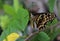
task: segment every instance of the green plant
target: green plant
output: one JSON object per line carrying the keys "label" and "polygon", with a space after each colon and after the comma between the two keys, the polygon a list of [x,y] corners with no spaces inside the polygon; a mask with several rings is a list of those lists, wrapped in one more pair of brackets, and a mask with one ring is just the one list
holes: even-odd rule
{"label": "green plant", "polygon": [[[1,37],[0,37],[0,41],[3,41],[5,37],[6,38],[8,35],[14,32],[18,33],[17,32],[24,31],[25,28],[26,28],[29,19],[29,12],[26,9],[23,9],[23,7],[21,7],[18,5],[18,0],[14,0],[14,7],[8,5],[4,5],[4,10],[6,14],[4,14],[9,16],[9,19],[7,20],[8,17],[6,16],[6,18],[3,16],[1,18],[3,18],[3,19],[0,19],[5,21],[2,21],[3,24],[2,25],[3,25],[8,22],[8,21],[9,20],[9,22],[8,25],[6,27],[4,26],[6,29],[4,29],[4,31],[2,33]],[[16,7],[16,6],[18,6]],[[5,18],[5,19],[4,18]]]}
{"label": "green plant", "polygon": [[0,9],[2,9],[3,8],[4,0],[0,0]]}
{"label": "green plant", "polygon": [[[18,33],[18,34],[23,31],[24,33],[25,31],[25,27],[26,29],[29,19],[29,12],[25,9],[23,7],[21,3],[20,6],[18,0],[13,0],[14,3],[13,6],[7,5],[6,4],[3,6],[4,12],[5,10],[5,15],[3,16],[4,15],[1,16],[0,14],[0,24],[2,27],[3,31],[1,36],[0,37],[0,41],[2,41],[7,38],[8,35],[12,33]],[[57,19],[54,19],[52,23],[50,22],[47,23],[46,27],[47,29],[43,31],[39,32],[39,33],[32,37],[30,38],[33,38],[29,41],[52,41],[60,31],[60,29],[55,30],[57,29],[55,28],[54,27],[51,31],[50,26],[51,26],[57,23],[58,22]],[[50,12],[54,12],[53,11],[54,0],[52,1],[53,0],[49,0],[49,5],[48,3]],[[26,37],[23,37],[27,35],[25,35],[20,37],[15,41],[25,41]],[[23,33],[22,32],[22,34],[23,34]]]}

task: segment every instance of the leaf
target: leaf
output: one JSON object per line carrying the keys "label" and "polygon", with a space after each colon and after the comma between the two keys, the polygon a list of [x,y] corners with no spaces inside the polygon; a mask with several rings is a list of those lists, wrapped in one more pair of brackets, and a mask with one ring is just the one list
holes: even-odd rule
{"label": "leaf", "polygon": [[[13,32],[17,32],[23,30],[24,30],[27,25],[29,18],[29,16],[28,11],[23,9],[23,10],[20,9],[19,11],[21,11],[15,15],[18,17],[16,17],[11,19],[8,25],[7,24],[7,29],[4,30],[0,38],[0,41],[1,41],[8,35]],[[20,12],[22,11],[25,13]],[[24,16],[24,14],[25,14],[25,15]]]}
{"label": "leaf", "polygon": [[50,37],[44,32],[40,32],[38,36],[39,41],[50,41]]}
{"label": "leaf", "polygon": [[[10,15],[12,15],[13,17],[12,17],[12,20],[17,20],[15,22],[18,22],[18,24],[15,25],[21,25],[19,27],[21,30],[24,30],[27,24],[29,19],[29,12],[25,9],[22,8],[21,6],[17,12],[16,14],[14,10],[11,6],[5,5],[6,8],[5,8],[6,13],[10,14]],[[8,7],[10,7],[8,8]],[[9,10],[9,9],[11,9]],[[7,9],[6,9],[7,8]],[[8,10],[8,11],[7,10]]]}
{"label": "leaf", "polygon": [[23,38],[19,38],[15,41],[25,41],[25,39]]}
{"label": "leaf", "polygon": [[8,14],[12,16],[14,16],[16,14],[14,8],[9,5],[4,5],[4,11]]}
{"label": "leaf", "polygon": [[6,26],[9,24],[10,20],[8,16],[6,15],[2,16],[0,16],[0,25],[4,31],[5,28],[6,30]]}
{"label": "leaf", "polygon": [[23,31],[27,25],[27,24],[29,20],[29,13],[26,9],[20,8],[17,13],[17,18],[18,16],[17,20],[18,19],[21,27],[19,28],[22,28]]}
{"label": "leaf", "polygon": [[30,41],[50,41],[50,37],[44,32],[39,32],[38,34],[34,36],[34,38]]}
{"label": "leaf", "polygon": [[56,27],[55,26],[52,30],[54,31],[51,32],[51,29],[47,29],[46,32],[50,38],[50,41],[54,40],[54,39],[60,32],[60,28]]}
{"label": "leaf", "polygon": [[6,27],[6,28],[2,33],[1,38],[0,36],[0,41],[1,41],[7,37],[5,36],[7,36],[12,33],[24,30],[26,27],[28,23],[29,19],[29,12],[25,9],[22,8],[22,7],[18,9],[17,13],[15,10],[15,9],[8,5],[4,5],[4,8],[5,12],[11,16],[14,16],[12,17],[11,18],[9,23]]}
{"label": "leaf", "polygon": [[3,8],[4,0],[0,0],[0,9],[2,9]]}
{"label": "leaf", "polygon": [[[21,31],[22,29],[22,28],[19,21],[15,19],[13,20],[11,20],[10,24],[7,26],[12,27],[14,27]],[[24,28],[23,27],[23,29],[24,29]]]}
{"label": "leaf", "polygon": [[53,31],[54,32],[49,34],[49,35],[51,38],[51,40],[55,40],[53,39],[60,33],[59,29],[60,31],[60,28],[56,29],[58,28],[54,28]]}
{"label": "leaf", "polygon": [[3,31],[1,36],[0,37],[0,41],[3,41],[9,34],[14,33],[18,33],[19,30],[17,28],[13,27],[12,26],[12,29],[10,25],[8,28]]}
{"label": "leaf", "polygon": [[54,12],[53,11],[55,0],[49,0],[49,2],[48,3],[50,4],[48,4],[49,8],[50,12]]}

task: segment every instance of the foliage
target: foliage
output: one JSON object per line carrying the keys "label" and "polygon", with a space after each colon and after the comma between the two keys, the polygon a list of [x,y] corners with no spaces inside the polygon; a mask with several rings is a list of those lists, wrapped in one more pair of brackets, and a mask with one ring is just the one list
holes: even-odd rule
{"label": "foliage", "polygon": [[44,32],[40,32],[30,41],[50,41],[50,37]]}
{"label": "foliage", "polygon": [[[13,6],[11,6],[6,4],[3,6],[3,8],[5,12],[5,15],[0,15],[0,25],[2,27],[3,30],[2,35],[0,36],[0,41],[3,41],[4,40],[5,41],[5,39],[8,39],[9,40],[9,37],[8,36],[10,36],[12,33],[17,33],[19,38],[16,41],[24,41],[25,40],[25,37],[22,38],[21,37],[19,37],[20,34],[18,33],[22,31],[25,32],[25,29],[26,28],[29,20],[29,12],[26,9],[23,8],[22,4],[19,5],[19,3],[18,0],[13,0],[14,3],[13,3]],[[33,36],[33,38],[31,36],[32,40],[29,41],[52,41],[60,31],[60,29],[58,29],[55,27],[52,30],[49,27],[55,24],[58,22],[57,19],[55,18],[52,23],[51,22],[48,22],[46,26],[47,29],[44,31],[43,32],[39,32],[38,34],[35,35],[35,36]],[[53,12],[54,3],[55,1],[54,0],[49,0],[49,3],[48,6],[49,6],[49,10],[50,10],[50,12]],[[0,1],[0,3],[2,2]],[[15,37],[14,35],[13,37]],[[11,40],[12,41],[13,39]],[[1,6],[0,6],[1,7]],[[23,33],[22,33],[23,34]],[[15,34],[14,34],[15,35]],[[12,37],[12,36],[11,36]],[[8,38],[7,37],[8,37]],[[14,39],[15,40],[15,39]]]}
{"label": "foliage", "polygon": [[54,7],[55,0],[49,0],[48,4],[49,8],[49,11],[51,12],[55,11],[54,10],[53,11]]}
{"label": "foliage", "polygon": [[7,26],[10,21],[9,17],[6,15],[2,16],[1,14],[0,19],[0,24],[3,30],[7,28],[4,28]]}
{"label": "foliage", "polygon": [[[5,13],[9,16],[9,19],[8,19],[7,15],[5,19],[1,19],[1,20],[5,20],[7,21],[2,21],[3,24],[1,25],[5,25],[6,22],[7,24],[8,20],[10,21],[9,22],[7,26],[6,26],[6,30],[5,28],[3,32],[2,33],[2,34],[0,38],[0,41],[1,41],[7,36],[10,34],[15,32],[16,33],[21,32],[19,31],[24,31],[24,30],[27,25],[29,18],[29,14],[27,10],[26,9],[22,9],[24,8],[19,6],[19,9],[18,9],[14,7],[8,5],[4,5],[4,9]],[[15,8],[16,9],[18,10],[16,12]],[[4,18],[4,16],[0,17],[3,18]],[[18,1],[19,0],[17,0],[17,1]],[[18,5],[18,4],[17,3],[17,5]]]}
{"label": "foliage", "polygon": [[20,37],[15,41],[25,41],[25,39]]}
{"label": "foliage", "polygon": [[0,0],[0,9],[2,9],[3,8],[4,0]]}

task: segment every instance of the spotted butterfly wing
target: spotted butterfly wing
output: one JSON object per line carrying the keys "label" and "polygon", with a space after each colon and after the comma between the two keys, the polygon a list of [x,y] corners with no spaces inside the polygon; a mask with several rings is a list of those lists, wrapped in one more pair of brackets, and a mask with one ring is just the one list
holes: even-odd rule
{"label": "spotted butterfly wing", "polygon": [[[38,29],[40,30],[44,28],[46,27],[44,26],[48,23],[46,22],[52,21],[55,17],[56,16],[52,13],[42,13],[38,15],[35,15],[32,21],[36,23]],[[34,29],[34,24],[33,27]]]}

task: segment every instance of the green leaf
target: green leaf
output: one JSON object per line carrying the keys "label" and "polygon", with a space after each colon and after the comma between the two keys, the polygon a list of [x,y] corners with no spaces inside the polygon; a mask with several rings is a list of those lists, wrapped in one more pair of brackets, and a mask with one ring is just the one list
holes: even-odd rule
{"label": "green leaf", "polygon": [[25,41],[25,39],[23,38],[19,38],[15,41]]}
{"label": "green leaf", "polygon": [[14,16],[16,14],[14,8],[9,5],[4,5],[4,11],[8,14],[12,16]]}
{"label": "green leaf", "polygon": [[46,32],[50,38],[50,41],[54,40],[54,39],[60,32],[60,28],[54,27],[51,32],[51,29],[47,29]]}
{"label": "green leaf", "polygon": [[14,16],[12,17],[11,18],[9,24],[7,25],[5,30],[3,32],[0,38],[0,41],[1,41],[5,38],[7,38],[5,37],[11,33],[21,31],[25,29],[28,23],[29,19],[29,12],[25,9],[22,8],[22,7],[17,10],[17,11],[16,13],[15,9],[8,5],[4,5],[4,11],[11,16]]}
{"label": "green leaf", "polygon": [[29,13],[26,9],[20,8],[17,13],[17,18],[19,21],[21,27],[19,28],[22,28],[23,31],[26,27],[29,20]]}
{"label": "green leaf", "polygon": [[55,0],[49,0],[49,2],[48,3],[50,4],[48,4],[49,8],[50,12],[54,12],[53,11]]}
{"label": "green leaf", "polygon": [[51,40],[55,40],[53,39],[60,33],[59,29],[60,31],[60,28],[54,28],[53,31],[54,32],[49,34],[49,35],[51,38]]}
{"label": "green leaf", "polygon": [[34,38],[30,41],[50,41],[50,37],[44,32],[39,32],[38,34],[34,36]]}
{"label": "green leaf", "polygon": [[0,37],[0,41],[3,41],[9,34],[14,33],[18,33],[19,29],[18,31],[17,26],[16,28],[14,27],[9,26],[8,28],[3,31],[1,36]]}
{"label": "green leaf", "polygon": [[[27,25],[29,19],[29,15],[28,11],[22,8],[23,9],[19,9],[18,13],[16,14],[16,18],[14,15],[14,18],[10,19],[10,21],[8,25],[7,24],[7,29],[4,30],[0,38],[0,41],[1,41],[8,35],[13,32],[17,32],[23,30],[24,30]],[[22,11],[23,11],[23,12],[22,13]]]}
{"label": "green leaf", "polygon": [[[12,17],[12,21],[11,22],[14,23],[12,21],[14,20],[17,23],[16,26],[18,26],[18,28],[20,28],[20,30],[24,30],[27,25],[28,22],[29,20],[29,12],[26,9],[23,9],[21,6],[17,12],[17,14],[11,6],[5,5],[4,7],[6,8],[4,9],[6,13],[8,13],[10,15],[14,16]],[[7,8],[7,9],[6,9]],[[10,9],[10,10],[9,10]],[[18,23],[17,22],[18,22]]]}
{"label": "green leaf", "polygon": [[50,41],[50,37],[44,32],[40,32],[38,36],[39,41]]}
{"label": "green leaf", "polygon": [[6,28],[10,21],[9,17],[6,15],[2,16],[0,16],[0,25],[4,31],[5,28],[6,30]]}
{"label": "green leaf", "polygon": [[3,8],[4,0],[0,0],[0,9],[2,9]]}

